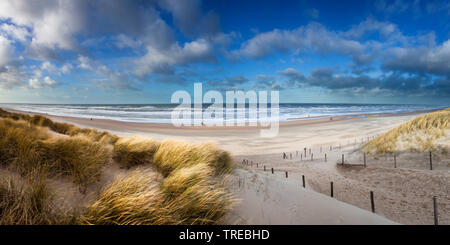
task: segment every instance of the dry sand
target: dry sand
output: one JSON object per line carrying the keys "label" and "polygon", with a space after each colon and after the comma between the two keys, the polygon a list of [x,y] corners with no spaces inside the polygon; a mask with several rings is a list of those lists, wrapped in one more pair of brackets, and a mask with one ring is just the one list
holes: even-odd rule
{"label": "dry sand", "polygon": [[[404,224],[433,224],[432,195],[438,196],[439,224],[450,224],[450,163],[447,156],[440,156],[433,170],[427,170],[427,155],[423,153],[411,156],[406,154],[399,156],[397,168],[393,168],[391,156],[369,157],[367,168],[356,165],[362,164],[362,155],[357,152],[361,142],[373,136],[380,134],[423,113],[398,114],[356,118],[338,117],[332,119],[315,119],[281,123],[278,136],[273,138],[260,138],[260,128],[242,127],[238,128],[194,127],[177,128],[166,124],[132,123],[96,119],[92,120],[79,118],[49,116],[52,120],[71,123],[81,127],[90,127],[109,131],[121,136],[145,136],[160,140],[172,138],[198,142],[211,141],[216,142],[222,148],[231,152],[236,162],[240,164],[243,159],[248,159],[253,165],[244,167],[235,173],[234,190],[242,200],[226,222],[244,224],[385,224],[397,222]],[[369,212],[370,208],[369,192],[374,190],[376,215]],[[301,175],[306,176],[307,190],[301,188]],[[334,199],[329,198],[331,180],[334,182]],[[346,165],[341,166],[336,163],[341,161],[341,154],[345,154]],[[239,180],[245,181],[246,188],[239,188]],[[287,152],[287,157],[293,159],[282,159],[282,152]],[[272,167],[276,170],[273,176],[269,171]],[[307,148],[306,161],[304,154],[303,148]],[[285,171],[289,172],[289,178],[285,178]],[[310,147],[313,155],[313,161],[309,152]],[[328,160],[323,159],[326,152]],[[268,171],[263,171],[264,164]]]}

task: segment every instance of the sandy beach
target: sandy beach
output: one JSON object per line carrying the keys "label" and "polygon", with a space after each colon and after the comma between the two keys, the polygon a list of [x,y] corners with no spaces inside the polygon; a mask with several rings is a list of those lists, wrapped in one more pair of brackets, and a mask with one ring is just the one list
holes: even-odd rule
{"label": "sandy beach", "polygon": [[[199,127],[177,128],[168,124],[134,123],[107,120],[64,117],[45,115],[52,120],[74,124],[80,127],[86,127],[109,131],[120,136],[143,136],[158,140],[175,139],[197,142],[214,141],[219,147],[230,152],[235,160],[241,167],[235,175],[233,186],[241,202],[228,218],[227,223],[250,224],[433,224],[432,196],[438,196],[439,220],[441,224],[450,224],[450,173],[447,158],[436,162],[435,171],[427,170],[426,164],[427,158],[414,157],[414,161],[407,161],[401,156],[398,160],[398,168],[391,167],[391,158],[387,156],[380,159],[370,159],[367,168],[362,167],[362,157],[358,150],[362,143],[425,112],[393,115],[381,115],[366,117],[338,117],[285,122],[280,123],[279,136],[271,138],[260,138],[259,128],[244,127],[236,128]],[[376,213],[372,215],[369,196],[370,191],[374,192]],[[306,189],[301,189],[302,175],[306,176]],[[334,198],[330,197],[330,182],[334,183]],[[346,158],[344,166],[339,165],[343,153]],[[243,160],[248,160],[250,165],[242,164]],[[284,151],[288,159],[282,158]],[[274,175],[269,171],[274,167]],[[290,176],[285,176],[286,170]]]}

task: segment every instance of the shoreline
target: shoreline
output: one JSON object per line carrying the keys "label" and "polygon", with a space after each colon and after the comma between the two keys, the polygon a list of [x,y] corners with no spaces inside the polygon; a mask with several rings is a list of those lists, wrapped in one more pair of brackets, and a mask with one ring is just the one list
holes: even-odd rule
{"label": "shoreline", "polygon": [[[1,108],[7,111],[32,115],[40,115],[45,116],[53,120],[58,120],[64,122],[76,124],[78,126],[92,127],[96,128],[100,126],[107,128],[114,126],[144,130],[148,130],[148,129],[160,131],[172,130],[193,131],[207,131],[250,130],[248,131],[266,129],[270,127],[263,127],[258,124],[257,126],[214,126],[203,125],[195,126],[182,126],[178,127],[168,123],[138,122],[129,122],[110,119],[92,119],[80,117],[50,115],[50,114],[5,108]],[[367,118],[392,117],[401,116],[419,115],[420,114],[432,112],[437,110],[419,110],[419,111],[396,113],[385,113],[363,114],[351,114],[329,117],[312,118],[278,122],[280,128],[301,126],[304,125],[310,125],[324,123],[330,123],[342,121],[349,121]]]}

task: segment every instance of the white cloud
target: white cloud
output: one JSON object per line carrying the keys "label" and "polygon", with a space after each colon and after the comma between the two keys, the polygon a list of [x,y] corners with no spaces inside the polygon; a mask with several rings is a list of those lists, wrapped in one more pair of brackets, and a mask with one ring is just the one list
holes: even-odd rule
{"label": "white cloud", "polygon": [[46,61],[41,64],[41,69],[44,70],[45,70],[52,74],[56,74],[59,73],[57,67],[55,65],[48,61]]}
{"label": "white cloud", "polygon": [[168,49],[163,50],[161,49],[157,49],[151,46],[147,47],[147,53],[142,57],[136,61],[136,67],[135,74],[140,77],[143,77],[152,73],[173,73],[173,66],[178,65],[185,65],[189,63],[204,62],[215,62],[215,57],[213,53],[213,47],[211,43],[204,39],[199,39],[194,41],[185,43],[183,47],[179,46],[178,44],[174,44]]}
{"label": "white cloud", "polygon": [[69,63],[64,64],[61,68],[61,72],[65,74],[66,74],[70,73],[73,68],[73,65]]}
{"label": "white cloud", "polygon": [[0,86],[1,88],[10,89],[16,87],[22,86],[26,84],[26,80],[27,74],[21,68],[13,66],[7,66],[9,67],[4,67],[2,71],[0,71]]}
{"label": "white cloud", "polygon": [[47,76],[42,80],[40,80],[40,76],[36,76],[31,78],[28,80],[28,87],[34,89],[50,88],[54,88],[55,86],[59,85],[59,83],[51,78]]}
{"label": "white cloud", "polygon": [[116,39],[115,44],[117,47],[121,49],[126,48],[130,48],[135,49],[139,48],[142,44],[142,42],[140,41],[123,34],[119,34],[115,39]]}
{"label": "white cloud", "polygon": [[257,34],[256,36],[242,44],[240,49],[231,53],[235,56],[240,56],[242,55],[248,58],[262,58],[272,54],[275,52],[284,52],[301,49],[303,46],[302,33],[303,35],[303,27],[291,31],[289,30],[282,30],[276,29],[272,31]]}
{"label": "white cloud", "polygon": [[29,86],[30,87],[34,89],[38,89],[42,88],[42,84],[41,83],[38,79],[39,78],[30,78],[28,82]]}
{"label": "white cloud", "polygon": [[15,40],[17,40],[21,42],[26,42],[28,37],[30,37],[30,33],[29,32],[26,28],[10,24],[6,23],[4,23],[0,25],[0,33],[2,33],[6,36],[8,36]]}
{"label": "white cloud", "polygon": [[14,48],[10,40],[0,35],[0,70],[1,68],[1,67],[9,63],[12,59],[13,52],[13,48]]}
{"label": "white cloud", "polygon": [[361,58],[367,48],[368,45],[361,43],[358,41],[346,38],[339,33],[327,30],[325,27],[318,23],[311,23],[305,27],[301,27],[291,30],[281,30],[277,29],[267,32],[257,34],[256,36],[246,41],[242,44],[240,49],[232,51],[232,56],[236,57],[243,56],[247,58],[253,58],[258,59],[273,55],[280,53],[298,54],[310,51],[325,55],[330,53],[345,54],[351,55],[356,61],[360,62],[359,58]]}
{"label": "white cloud", "polygon": [[444,75],[450,76],[450,40],[446,40],[442,45],[429,47],[423,46],[409,48],[397,47],[389,49],[386,56],[385,61],[382,66],[385,69],[390,70],[394,70],[413,73]]}
{"label": "white cloud", "polygon": [[46,84],[48,86],[53,86],[57,84],[57,82],[49,77],[47,75],[44,79],[44,84]]}

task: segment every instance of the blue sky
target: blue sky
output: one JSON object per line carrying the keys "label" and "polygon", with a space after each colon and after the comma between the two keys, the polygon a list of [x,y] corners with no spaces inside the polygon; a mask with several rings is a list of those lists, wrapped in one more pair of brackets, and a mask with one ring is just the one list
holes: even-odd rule
{"label": "blue sky", "polygon": [[46,0],[39,1],[1,0],[0,5],[0,102],[37,103],[169,103],[172,93],[177,90],[192,91],[194,82],[202,82],[204,90],[280,90],[280,102],[329,103],[397,103],[450,104],[450,1],[403,0],[347,1],[241,1],[219,0],[210,1],[190,0],[113,1],[109,0],[94,1]]}

